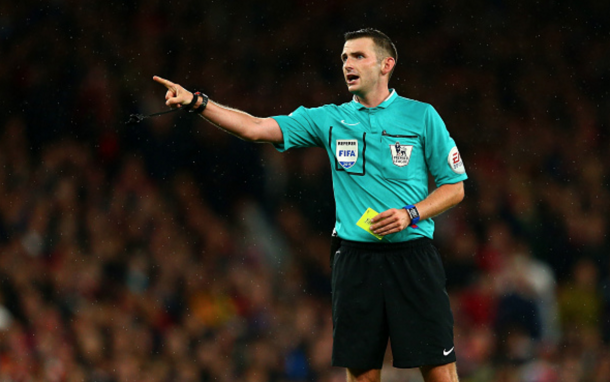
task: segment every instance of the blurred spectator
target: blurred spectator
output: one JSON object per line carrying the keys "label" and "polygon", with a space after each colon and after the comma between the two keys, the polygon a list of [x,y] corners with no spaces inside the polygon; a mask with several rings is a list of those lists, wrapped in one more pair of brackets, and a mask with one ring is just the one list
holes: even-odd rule
{"label": "blurred spectator", "polygon": [[572,279],[561,287],[559,294],[559,314],[564,334],[570,337],[577,337],[592,331],[599,337],[599,331],[602,314],[603,300],[599,288],[599,282],[598,269],[592,261],[586,258],[582,258],[574,266]]}

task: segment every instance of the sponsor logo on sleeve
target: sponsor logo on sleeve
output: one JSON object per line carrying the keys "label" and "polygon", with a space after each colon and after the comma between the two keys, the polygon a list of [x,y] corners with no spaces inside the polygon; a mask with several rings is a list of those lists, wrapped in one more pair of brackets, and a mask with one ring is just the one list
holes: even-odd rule
{"label": "sponsor logo on sleeve", "polygon": [[459,152],[457,148],[457,147],[454,146],[449,153],[448,158],[447,158],[449,166],[451,167],[452,171],[458,174],[464,174],[465,172],[465,168]]}
{"label": "sponsor logo on sleeve", "polygon": [[358,159],[358,141],[354,139],[345,140],[343,139],[337,139],[336,142],[336,157],[339,163],[344,169],[348,169],[354,166]]}
{"label": "sponsor logo on sleeve", "polygon": [[410,158],[412,152],[413,146],[407,145],[403,145],[398,142],[394,143],[396,144],[389,145],[394,165],[401,167],[408,165]]}

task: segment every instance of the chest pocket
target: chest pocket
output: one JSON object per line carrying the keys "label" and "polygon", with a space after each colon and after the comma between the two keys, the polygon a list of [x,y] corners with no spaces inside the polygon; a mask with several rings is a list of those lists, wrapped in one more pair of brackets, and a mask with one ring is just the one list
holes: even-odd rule
{"label": "chest pocket", "polygon": [[366,174],[366,132],[352,130],[341,127],[333,127],[331,126],[329,130],[329,148],[334,159],[334,167],[335,171],[343,171],[351,175],[358,176],[362,176]]}
{"label": "chest pocket", "polygon": [[420,140],[417,135],[407,135],[393,134],[383,131],[381,138],[381,147],[380,156],[381,172],[384,178],[388,179],[403,180],[411,179],[416,176],[418,163],[414,161],[414,157],[421,156],[421,152],[422,148]]}

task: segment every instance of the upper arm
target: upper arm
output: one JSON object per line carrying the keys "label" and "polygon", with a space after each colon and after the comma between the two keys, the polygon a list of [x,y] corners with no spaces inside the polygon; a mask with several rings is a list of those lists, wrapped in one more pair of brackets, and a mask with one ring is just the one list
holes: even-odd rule
{"label": "upper arm", "polygon": [[301,106],[289,115],[277,116],[271,117],[280,127],[282,135],[280,142],[274,144],[277,149],[282,152],[291,148],[302,147],[312,147],[317,146],[322,147],[324,143],[323,131],[321,130],[319,121],[324,118],[326,114],[323,108],[308,109]]}
{"label": "upper arm", "polygon": [[278,123],[275,119],[271,118],[258,118],[255,129],[255,133],[253,137],[253,141],[270,143],[274,144],[278,144],[283,142],[283,134],[281,129]]}
{"label": "upper arm", "polygon": [[455,184],[468,178],[467,177],[462,160],[454,140],[451,138],[443,120],[433,107],[429,106],[425,114],[425,158],[428,168],[433,176],[437,186],[448,184]]}
{"label": "upper arm", "polygon": [[465,195],[464,186],[464,181],[460,181],[455,183],[449,183],[441,185],[439,188],[442,188],[447,191],[447,194],[452,201],[456,204],[462,201]]}

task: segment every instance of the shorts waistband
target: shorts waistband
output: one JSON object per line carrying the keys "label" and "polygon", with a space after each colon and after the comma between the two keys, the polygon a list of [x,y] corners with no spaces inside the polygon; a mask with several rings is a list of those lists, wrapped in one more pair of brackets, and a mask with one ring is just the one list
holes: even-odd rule
{"label": "shorts waistband", "polygon": [[433,241],[429,238],[420,238],[404,242],[388,243],[360,242],[341,239],[341,245],[344,246],[368,250],[381,251],[388,251],[406,249],[411,249],[433,244]]}

